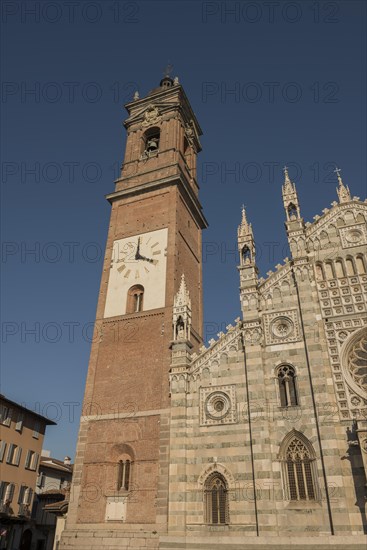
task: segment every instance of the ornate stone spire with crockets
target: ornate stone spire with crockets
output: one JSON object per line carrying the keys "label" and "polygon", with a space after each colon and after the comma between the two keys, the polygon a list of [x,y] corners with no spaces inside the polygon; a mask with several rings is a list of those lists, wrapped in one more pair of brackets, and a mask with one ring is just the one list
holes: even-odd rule
{"label": "ornate stone spire with crockets", "polygon": [[340,175],[341,169],[336,167],[337,168],[333,171],[337,174],[338,182],[338,187],[336,188],[339,200],[340,203],[349,202],[351,199],[351,194],[348,186],[345,186]]}
{"label": "ornate stone spire with crockets", "polygon": [[180,286],[178,291],[174,298],[173,313],[173,341],[185,340],[190,341],[191,317],[191,301],[187,287],[184,274],[182,274]]}
{"label": "ornate stone spire with crockets", "polygon": [[240,256],[240,266],[244,266],[255,265],[255,246],[252,227],[251,223],[248,223],[245,208],[246,207],[242,206],[242,217],[241,222],[238,228],[238,248]]}
{"label": "ornate stone spire with crockets", "polygon": [[282,193],[283,203],[286,214],[286,219],[285,224],[291,255],[293,260],[298,259],[302,259],[306,257],[306,242],[304,221],[300,213],[300,207],[295,183],[291,181],[288,173],[288,169],[285,165],[284,170],[284,182],[282,186]]}
{"label": "ornate stone spire with crockets", "polygon": [[285,166],[283,170],[285,179],[283,184],[282,189],[283,202],[287,217],[287,221],[293,221],[301,218],[300,214],[300,210],[296,188],[294,183],[290,180],[288,172],[288,168]]}
{"label": "ornate stone spire with crockets", "polygon": [[238,266],[240,277],[240,296],[243,313],[246,318],[257,312],[258,302],[258,271],[255,258],[255,245],[252,227],[251,223],[248,222],[246,214],[245,208],[243,205],[241,222],[238,228],[238,247],[240,258],[240,265]]}

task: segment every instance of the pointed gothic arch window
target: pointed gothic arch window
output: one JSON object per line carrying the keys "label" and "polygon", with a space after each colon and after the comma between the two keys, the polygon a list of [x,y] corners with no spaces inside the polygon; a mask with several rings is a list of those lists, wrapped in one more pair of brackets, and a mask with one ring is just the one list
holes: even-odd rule
{"label": "pointed gothic arch window", "polygon": [[205,522],[211,524],[225,524],[229,522],[228,486],[224,477],[219,472],[214,472],[206,480],[204,489],[205,509]]}
{"label": "pointed gothic arch window", "polygon": [[316,478],[316,463],[314,451],[310,442],[300,434],[295,432],[293,436],[285,438],[287,444],[283,445],[283,460],[284,470],[285,492],[288,500],[316,500],[318,492]]}
{"label": "pointed gothic arch window", "polygon": [[299,403],[296,380],[296,374],[295,370],[292,366],[287,364],[283,364],[278,367],[276,371],[277,379],[278,383],[280,404],[283,407],[297,406]]}
{"label": "pointed gothic arch window", "polygon": [[126,313],[137,313],[143,311],[144,287],[141,285],[133,285],[128,291],[127,296],[127,300]]}
{"label": "pointed gothic arch window", "polygon": [[293,220],[297,219],[298,213],[297,208],[293,203],[289,203],[288,207],[287,208],[288,218],[289,220]]}
{"label": "pointed gothic arch window", "polygon": [[246,245],[242,247],[241,254],[242,265],[245,265],[250,263],[251,261],[251,252],[248,246]]}
{"label": "pointed gothic arch window", "polygon": [[186,336],[185,323],[182,317],[183,316],[179,316],[176,322],[175,329],[175,340],[184,340]]}

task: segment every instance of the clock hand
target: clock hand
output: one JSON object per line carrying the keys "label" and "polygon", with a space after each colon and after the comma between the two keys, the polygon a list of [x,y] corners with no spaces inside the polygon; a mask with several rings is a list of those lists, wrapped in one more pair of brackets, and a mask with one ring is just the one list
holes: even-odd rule
{"label": "clock hand", "polygon": [[137,248],[135,256],[135,260],[141,259],[140,252],[140,236],[138,239]]}
{"label": "clock hand", "polygon": [[137,259],[141,259],[147,261],[151,263],[155,263],[158,261],[156,260],[142,256],[139,254],[139,258]]}

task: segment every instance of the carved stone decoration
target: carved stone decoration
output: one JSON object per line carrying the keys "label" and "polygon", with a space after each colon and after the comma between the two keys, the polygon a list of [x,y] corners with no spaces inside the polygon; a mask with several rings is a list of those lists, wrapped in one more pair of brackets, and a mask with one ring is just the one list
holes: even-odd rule
{"label": "carved stone decoration", "polygon": [[358,397],[354,396],[351,399],[351,404],[354,406],[359,406],[361,402],[361,401]]}
{"label": "carved stone decoration", "polygon": [[340,239],[341,237],[341,243],[343,248],[348,248],[356,246],[361,246],[367,244],[367,230],[365,224],[356,224],[351,227],[343,227],[339,229]]}
{"label": "carved stone decoration", "polygon": [[367,453],[367,438],[364,438],[361,443],[361,448],[364,453]]}
{"label": "carved stone decoration", "polygon": [[268,344],[276,344],[300,341],[300,333],[298,315],[297,310],[295,310],[276,312],[264,315],[264,326],[266,342]]}
{"label": "carved stone decoration", "polygon": [[275,319],[276,320],[271,323],[271,331],[273,335],[277,338],[283,339],[287,337],[292,333],[293,329],[293,324],[291,320],[289,318],[285,317],[280,317]]}
{"label": "carved stone decoration", "polygon": [[235,385],[229,385],[231,386],[200,387],[200,425],[211,425],[232,424],[237,422]]}
{"label": "carved stone decoration", "polygon": [[190,145],[193,145],[195,136],[195,132],[192,121],[189,122],[191,123],[186,124],[185,129],[185,135]]}
{"label": "carved stone decoration", "polygon": [[[344,343],[342,347],[340,356],[343,373],[348,386],[352,389],[355,394],[363,399],[367,399],[367,336],[365,327],[364,327],[352,333]],[[352,400],[350,401],[354,404]]]}
{"label": "carved stone decoration", "polygon": [[150,104],[147,108],[144,114],[144,119],[142,123],[142,127],[147,127],[152,125],[158,123],[161,119],[160,113],[158,108],[152,104]]}
{"label": "carved stone decoration", "polygon": [[261,341],[262,337],[262,331],[260,327],[256,327],[254,328],[249,328],[244,331],[244,335],[245,343],[248,345],[253,345]]}

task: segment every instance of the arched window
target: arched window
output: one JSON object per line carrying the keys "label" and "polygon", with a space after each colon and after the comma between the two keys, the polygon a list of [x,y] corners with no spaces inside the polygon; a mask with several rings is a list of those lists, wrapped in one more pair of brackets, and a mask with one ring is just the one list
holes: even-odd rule
{"label": "arched window", "polygon": [[345,276],[343,262],[342,264],[342,260],[339,259],[335,261],[336,276],[339,278],[343,277]]}
{"label": "arched window", "polygon": [[334,274],[333,266],[332,266],[331,262],[327,262],[325,263],[325,267],[326,279],[328,280],[332,279],[335,277]]}
{"label": "arched window", "polygon": [[279,391],[280,403],[282,407],[296,406],[299,404],[298,400],[296,384],[296,375],[295,370],[292,366],[288,365],[282,365],[277,368],[277,376]]}
{"label": "arched window", "polygon": [[251,261],[251,252],[248,246],[244,245],[241,251],[242,266],[250,263]]}
{"label": "arched window", "polygon": [[364,274],[365,272],[365,268],[364,261],[362,256],[357,256],[356,259],[356,265],[358,274]]}
{"label": "arched window", "polygon": [[205,484],[205,522],[211,524],[224,524],[229,523],[228,502],[228,489],[227,484],[223,476],[217,472],[215,472],[209,476]]}
{"label": "arched window", "polygon": [[346,261],[346,265],[347,275],[350,276],[354,276],[355,274],[355,270],[353,261],[351,258],[347,258]]}
{"label": "arched window", "polygon": [[127,297],[127,302],[126,313],[135,313],[143,311],[144,286],[140,285],[135,285],[129,289]]}
{"label": "arched window", "polygon": [[156,127],[148,129],[145,133],[143,138],[144,140],[143,151],[143,155],[149,157],[157,155],[159,150],[160,140],[160,129]]}
{"label": "arched window", "polygon": [[323,268],[321,264],[316,264],[316,278],[319,282],[320,281],[324,280],[324,277]]}
{"label": "arched window", "polygon": [[303,436],[299,437],[296,431],[292,437],[286,436],[288,440],[283,451],[284,477],[286,485],[286,492],[288,500],[316,500],[317,496],[316,481],[315,454],[311,445]]}
{"label": "arched window", "polygon": [[288,219],[290,220],[294,220],[297,219],[298,213],[296,206],[292,203],[290,203],[287,208],[288,215]]}
{"label": "arched window", "polygon": [[128,491],[130,487],[131,469],[131,461],[129,458],[124,460],[120,460],[118,464],[117,488],[117,490],[123,490]]}

